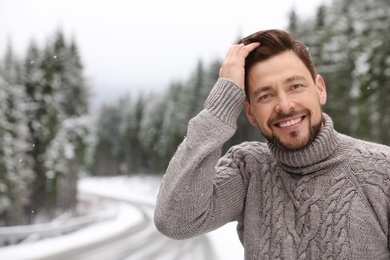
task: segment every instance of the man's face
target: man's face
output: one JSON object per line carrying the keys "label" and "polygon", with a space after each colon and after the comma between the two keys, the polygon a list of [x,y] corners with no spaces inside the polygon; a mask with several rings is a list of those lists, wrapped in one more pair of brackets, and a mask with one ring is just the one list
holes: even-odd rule
{"label": "man's face", "polygon": [[262,133],[267,139],[276,141],[285,148],[293,150],[304,148],[307,145],[316,137],[323,127],[321,105],[326,104],[326,88],[322,77],[318,75],[315,83],[312,78],[310,72],[296,54],[291,51],[287,51],[265,61],[254,64],[248,72],[248,91],[250,102],[245,102],[246,112],[249,120],[253,125],[257,125]]}

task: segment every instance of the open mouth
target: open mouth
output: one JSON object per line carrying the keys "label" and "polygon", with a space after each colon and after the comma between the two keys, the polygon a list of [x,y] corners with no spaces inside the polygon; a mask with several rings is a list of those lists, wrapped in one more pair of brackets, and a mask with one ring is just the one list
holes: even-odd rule
{"label": "open mouth", "polygon": [[295,125],[302,121],[305,117],[306,116],[301,116],[301,117],[293,119],[287,120],[289,121],[284,121],[276,123],[275,126],[282,128],[290,127]]}

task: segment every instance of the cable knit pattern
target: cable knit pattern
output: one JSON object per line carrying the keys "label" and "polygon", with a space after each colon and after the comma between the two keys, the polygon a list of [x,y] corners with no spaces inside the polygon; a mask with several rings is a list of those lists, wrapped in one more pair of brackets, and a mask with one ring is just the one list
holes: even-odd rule
{"label": "cable knit pattern", "polygon": [[245,97],[242,89],[225,79],[219,79],[205,103],[205,109],[189,123],[187,136],[172,159],[160,188],[155,214],[155,226],[167,236],[177,239],[187,238],[211,231],[231,221],[238,221],[237,232],[245,250],[245,260],[264,259],[282,259],[286,260],[309,259],[390,259],[389,246],[390,186],[390,147],[359,140],[338,133],[334,130],[331,118],[324,113],[324,129],[314,141],[303,150],[292,152],[273,143],[245,142],[230,149],[222,158],[221,147],[234,133],[238,115]]}

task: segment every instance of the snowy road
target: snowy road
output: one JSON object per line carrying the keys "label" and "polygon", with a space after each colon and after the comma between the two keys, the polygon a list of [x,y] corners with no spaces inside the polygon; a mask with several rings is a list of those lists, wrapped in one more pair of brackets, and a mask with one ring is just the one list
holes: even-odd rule
{"label": "snowy road", "polygon": [[80,191],[93,193],[121,201],[126,201],[137,207],[140,212],[145,216],[146,226],[136,233],[124,239],[118,244],[124,247],[122,256],[128,255],[122,259],[129,260],[204,260],[228,260],[232,259],[236,260],[243,259],[244,252],[241,244],[238,239],[236,232],[236,223],[230,223],[221,228],[206,235],[186,240],[177,241],[168,238],[160,234],[155,227],[153,221],[154,207],[161,179],[153,177],[137,177],[125,178],[119,177],[108,178],[97,179],[95,178],[82,180],[79,185]]}
{"label": "snowy road", "polygon": [[101,244],[96,244],[91,247],[81,248],[75,251],[69,251],[55,258],[61,260],[69,259],[76,260],[94,259],[127,260],[173,260],[177,259],[184,260],[190,260],[194,259],[201,260],[216,260],[215,252],[207,236],[201,236],[193,239],[178,241],[170,239],[160,234],[155,227],[153,221],[153,217],[154,205],[146,202],[142,202],[129,199],[115,198],[111,195],[107,199],[112,199],[114,203],[128,203],[137,208],[142,215],[143,219],[140,223],[117,236]]}
{"label": "snowy road", "polygon": [[128,260],[234,260],[243,259],[243,249],[237,237],[235,229],[236,223],[230,223],[221,228],[206,235],[186,240],[175,241],[160,234],[155,227],[153,221],[154,207],[157,195],[160,179],[155,177],[125,177],[96,178],[87,178],[79,181],[79,191],[80,195],[99,197],[109,202],[108,204],[114,218],[63,236],[42,240],[37,242],[5,247],[0,247],[0,260],[62,260],[66,259],[79,260],[113,260],[117,259]]}

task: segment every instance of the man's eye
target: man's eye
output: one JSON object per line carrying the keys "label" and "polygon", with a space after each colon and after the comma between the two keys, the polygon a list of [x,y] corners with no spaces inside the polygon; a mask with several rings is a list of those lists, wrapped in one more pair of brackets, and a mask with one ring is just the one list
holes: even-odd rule
{"label": "man's eye", "polygon": [[263,95],[259,97],[259,100],[265,100],[271,97],[271,95],[269,94],[265,94],[267,95]]}
{"label": "man's eye", "polygon": [[291,89],[294,89],[292,90],[297,89],[298,89],[304,86],[301,84],[296,84],[292,86]]}

